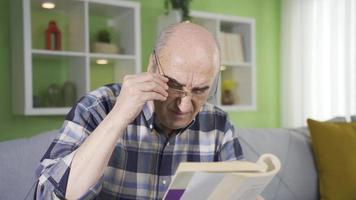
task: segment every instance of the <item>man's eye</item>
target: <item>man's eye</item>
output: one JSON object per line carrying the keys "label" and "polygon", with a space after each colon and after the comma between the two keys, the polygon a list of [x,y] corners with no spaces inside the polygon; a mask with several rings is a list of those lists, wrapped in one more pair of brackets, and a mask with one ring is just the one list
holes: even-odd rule
{"label": "man's eye", "polygon": [[172,85],[174,86],[169,86],[170,88],[178,90],[183,90],[183,88],[184,87],[180,86]]}
{"label": "man's eye", "polygon": [[183,88],[182,85],[179,84],[171,80],[169,80],[167,84],[168,86],[174,89],[178,89],[179,90]]}
{"label": "man's eye", "polygon": [[208,90],[204,89],[198,89],[191,91],[195,94],[199,95],[203,94]]}

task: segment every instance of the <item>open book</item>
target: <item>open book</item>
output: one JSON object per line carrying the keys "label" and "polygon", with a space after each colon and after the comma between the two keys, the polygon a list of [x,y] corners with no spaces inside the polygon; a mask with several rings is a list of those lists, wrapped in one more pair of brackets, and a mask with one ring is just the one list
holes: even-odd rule
{"label": "open book", "polygon": [[197,163],[189,162],[184,162],[180,164],[172,181],[169,188],[164,197],[165,200],[213,200],[217,199],[238,200],[255,200],[280,169],[281,166],[280,161],[277,157],[271,154],[265,154],[260,157],[256,163],[245,161],[206,162]]}

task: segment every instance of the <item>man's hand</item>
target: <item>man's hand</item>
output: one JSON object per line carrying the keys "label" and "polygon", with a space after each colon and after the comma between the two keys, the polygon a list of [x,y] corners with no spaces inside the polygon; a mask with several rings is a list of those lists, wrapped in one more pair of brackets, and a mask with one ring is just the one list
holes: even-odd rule
{"label": "man's hand", "polygon": [[151,73],[150,72],[138,74],[125,76],[120,93],[114,106],[113,111],[120,113],[120,118],[127,124],[131,123],[143,109],[144,104],[148,101],[152,100],[156,100],[165,101],[168,96],[167,89],[168,91],[168,84],[167,86],[168,79],[165,77],[155,73]]}
{"label": "man's hand", "polygon": [[143,73],[141,74],[125,76],[121,90],[114,107],[101,123],[96,128],[77,150],[72,162],[67,186],[66,197],[68,199],[77,199],[83,195],[92,186],[96,183],[103,174],[109,160],[116,144],[117,139],[122,135],[128,124],[134,120],[141,111],[146,102],[152,100],[166,100],[168,95],[167,91],[168,87],[167,83],[168,79],[160,75],[153,73]]}

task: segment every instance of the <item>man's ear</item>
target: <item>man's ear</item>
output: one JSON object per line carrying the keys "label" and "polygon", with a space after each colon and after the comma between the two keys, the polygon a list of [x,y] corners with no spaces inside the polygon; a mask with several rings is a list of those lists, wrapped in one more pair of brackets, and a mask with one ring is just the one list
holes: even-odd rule
{"label": "man's ear", "polygon": [[156,69],[154,60],[153,55],[154,54],[150,54],[149,61],[147,69],[147,72],[154,73],[155,73],[157,69]]}

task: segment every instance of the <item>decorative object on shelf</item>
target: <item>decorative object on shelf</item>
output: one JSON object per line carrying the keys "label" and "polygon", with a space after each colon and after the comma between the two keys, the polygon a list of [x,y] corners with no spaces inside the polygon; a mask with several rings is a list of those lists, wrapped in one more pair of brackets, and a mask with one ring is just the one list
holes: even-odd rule
{"label": "decorative object on shelf", "polygon": [[221,57],[222,63],[240,63],[245,62],[244,48],[243,39],[243,35],[240,33],[234,33],[220,32],[219,35],[219,41],[221,49]]}
{"label": "decorative object on shelf", "polygon": [[41,91],[39,95],[33,95],[33,106],[37,108],[44,107],[69,107],[73,105],[76,101],[77,95],[77,90],[76,85],[75,83],[70,81],[66,81],[62,86],[58,84],[50,84],[46,89]]}
{"label": "decorative object on shelf", "polygon": [[224,80],[223,79],[222,88],[222,104],[225,105],[231,105],[239,103],[237,102],[238,98],[237,97],[234,93],[234,91],[237,87],[237,83],[234,80],[228,79]]}
{"label": "decorative object on shelf", "polygon": [[165,0],[164,4],[165,8],[165,13],[166,15],[170,12],[171,8],[173,10],[177,10],[180,12],[181,12],[182,17],[182,21],[190,20],[191,18],[191,16],[189,14],[189,5],[192,0]]}
{"label": "decorative object on shelf", "polygon": [[76,101],[77,94],[76,87],[75,83],[74,83],[70,81],[66,81],[63,85],[62,87],[62,91],[64,106],[67,107],[72,106]]}
{"label": "decorative object on shelf", "polygon": [[57,26],[57,25],[56,21],[52,20],[51,20],[48,25],[48,27],[45,32],[45,41],[46,49],[51,50],[61,50],[61,32]]}
{"label": "decorative object on shelf", "polygon": [[57,84],[52,84],[47,88],[48,106],[51,107],[59,107],[63,105],[63,101],[61,97],[61,87]]}
{"label": "decorative object on shelf", "polygon": [[104,53],[113,54],[117,54],[119,53],[119,49],[117,45],[111,43],[111,38],[109,30],[103,29],[99,31],[96,36],[96,41],[94,44],[94,52],[97,53]]}

